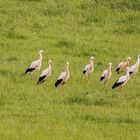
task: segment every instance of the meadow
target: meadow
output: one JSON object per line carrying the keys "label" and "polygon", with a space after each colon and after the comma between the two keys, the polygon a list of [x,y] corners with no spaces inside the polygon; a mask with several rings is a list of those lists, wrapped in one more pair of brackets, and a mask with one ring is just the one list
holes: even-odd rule
{"label": "meadow", "polygon": [[[0,0],[0,140],[140,140],[140,69],[135,77],[132,77],[125,87],[123,94],[116,90],[110,88],[120,75],[115,74],[115,69],[118,63],[130,56],[132,60],[132,64],[136,62],[137,56],[140,52],[140,0]],[[48,54],[48,58],[44,57],[41,71],[35,73],[36,81],[32,80],[30,75],[24,75],[25,70],[32,61],[38,59],[38,52],[41,48]],[[70,61],[70,79],[65,86],[64,97],[61,93],[59,88],[55,88],[54,84],[58,75],[63,69],[66,61]],[[103,70],[107,67],[110,61],[113,65],[113,75],[109,83],[109,92],[105,93],[103,86],[98,80]],[[46,82],[40,85],[36,84],[39,75],[42,70],[48,66],[48,59],[53,59],[53,67],[52,74]],[[90,56],[95,56],[95,69],[90,78],[90,84],[87,83],[85,78],[82,77],[82,71],[84,67],[89,61]]]}

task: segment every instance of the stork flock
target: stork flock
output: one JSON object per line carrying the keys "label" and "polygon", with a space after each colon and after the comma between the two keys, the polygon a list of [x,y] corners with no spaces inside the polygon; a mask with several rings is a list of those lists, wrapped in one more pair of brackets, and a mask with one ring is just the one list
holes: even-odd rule
{"label": "stork flock", "polygon": [[[138,55],[136,63],[134,64],[129,67],[129,66],[131,63],[131,58],[129,57],[124,61],[119,63],[116,69],[116,73],[120,74],[119,73],[123,72],[126,73],[122,76],[113,84],[112,89],[114,89],[118,87],[120,90],[121,91],[124,86],[128,81],[131,76],[135,75],[138,71],[140,63],[140,55]],[[66,62],[65,70],[61,73],[60,74],[57,79],[54,85],[56,86],[54,87],[60,87],[63,92],[63,85],[68,81],[70,77],[69,66],[69,62]],[[42,63],[42,55],[49,56],[42,50],[39,51],[39,56],[40,56],[38,60],[32,62],[27,69],[26,68],[25,74],[30,73],[30,74],[41,69]],[[107,88],[107,84],[110,79],[112,76],[112,64],[113,63],[109,62],[108,67],[106,70],[104,70],[100,77],[100,80],[102,84],[103,82],[106,91],[108,90]],[[53,60],[49,60],[48,63],[48,67],[44,70],[43,70],[38,79],[37,84],[40,84],[46,81],[49,76],[51,75],[53,62],[51,61]],[[90,72],[91,74],[94,70],[94,58],[92,55],[90,58],[90,63],[85,66],[83,70],[83,74],[86,78],[87,76],[88,83],[89,81]]]}

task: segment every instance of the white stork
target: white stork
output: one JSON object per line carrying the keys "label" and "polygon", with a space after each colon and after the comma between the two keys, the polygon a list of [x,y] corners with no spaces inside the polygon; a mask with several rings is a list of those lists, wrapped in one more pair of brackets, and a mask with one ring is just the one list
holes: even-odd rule
{"label": "white stork", "polygon": [[28,68],[26,69],[25,74],[30,73],[35,71],[39,71],[41,67],[42,63],[42,54],[43,54],[47,56],[42,49],[41,51],[40,49],[39,54],[40,58],[37,60],[32,62]]}
{"label": "white stork", "polygon": [[137,60],[137,62],[129,68],[129,72],[130,76],[133,75],[135,75],[138,71],[140,63],[140,55],[138,55]]}
{"label": "white stork", "polygon": [[112,87],[112,89],[114,89],[118,87],[120,87],[120,91],[123,87],[128,81],[130,77],[129,70],[128,66],[127,69],[127,70],[125,75],[120,77],[114,84]]}
{"label": "white stork", "polygon": [[68,81],[70,76],[69,71],[69,62],[66,62],[66,64],[65,71],[61,73],[57,79],[56,84],[55,82],[55,87],[61,86],[62,91],[63,89],[62,88],[64,84]]}
{"label": "white stork", "polygon": [[131,58],[129,56],[126,61],[122,62],[121,61],[117,67],[116,72],[119,73],[123,71],[127,71],[126,70],[129,65],[131,61]]}
{"label": "white stork", "polygon": [[[100,81],[105,85],[105,89],[106,88],[106,84],[111,77],[112,75],[112,69],[111,71],[112,67],[112,63],[109,63],[108,68],[109,69],[104,70],[100,78]],[[106,90],[107,90],[108,89],[106,89]]]}
{"label": "white stork", "polygon": [[[83,70],[83,75],[84,75],[89,78],[89,74],[93,72],[94,68],[94,57],[92,55],[90,58],[90,63],[85,66]],[[88,81],[89,83],[89,80]]]}
{"label": "white stork", "polygon": [[38,80],[37,84],[40,84],[44,82],[44,80],[45,82],[47,78],[51,75],[52,67],[52,60],[50,60],[48,61],[48,65],[47,69],[43,70]]}

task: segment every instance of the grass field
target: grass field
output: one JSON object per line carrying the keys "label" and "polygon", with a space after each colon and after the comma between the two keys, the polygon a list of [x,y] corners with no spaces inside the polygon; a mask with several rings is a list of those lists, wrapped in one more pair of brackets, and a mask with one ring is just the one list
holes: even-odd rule
{"label": "grass field", "polygon": [[[117,90],[112,90],[111,86],[120,75],[115,74],[115,69],[117,64],[129,56],[132,58],[132,63],[135,63],[137,56],[140,52],[140,0],[0,0],[0,89],[0,140],[140,140],[140,71],[127,84],[122,94]],[[38,58],[38,51],[42,49],[49,54],[48,58],[43,57],[43,64],[41,70],[47,67],[47,63],[48,59],[52,59],[54,63],[51,77],[44,84],[37,86],[36,81],[32,81],[30,76],[24,76],[25,70],[30,63]],[[62,70],[66,61],[70,61],[70,80],[65,86],[65,94],[63,97],[60,90],[55,88],[54,84],[58,75]],[[103,87],[99,81],[99,77],[102,72],[107,66],[110,61],[113,63],[113,76],[109,83],[110,89],[106,95]],[[91,84],[87,84],[85,79],[82,76],[82,69],[89,61],[91,55],[95,56],[95,70],[90,79]],[[40,71],[34,74],[38,78]]]}

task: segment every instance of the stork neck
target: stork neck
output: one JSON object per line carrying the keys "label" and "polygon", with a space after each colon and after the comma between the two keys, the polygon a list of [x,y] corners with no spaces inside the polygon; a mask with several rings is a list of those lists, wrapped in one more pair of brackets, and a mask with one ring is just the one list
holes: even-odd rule
{"label": "stork neck", "polygon": [[140,63],[140,58],[138,56],[137,60],[136,64],[137,63],[138,66]]}
{"label": "stork neck", "polygon": [[129,79],[130,75],[128,69],[126,73],[127,81]]}
{"label": "stork neck", "polygon": [[127,64],[131,63],[130,62],[127,58]]}
{"label": "stork neck", "polygon": [[93,60],[90,60],[90,64],[93,65]]}
{"label": "stork neck", "polygon": [[42,54],[41,53],[39,54],[41,61],[42,59]]}
{"label": "stork neck", "polygon": [[111,66],[108,67],[109,72],[111,72]]}
{"label": "stork neck", "polygon": [[51,62],[50,64],[49,62],[49,68],[53,67],[52,66]]}
{"label": "stork neck", "polygon": [[137,70],[139,68],[140,62],[140,58],[138,57],[136,64],[135,63]]}
{"label": "stork neck", "polygon": [[69,71],[69,66],[67,65],[65,69],[65,71],[68,75]]}

